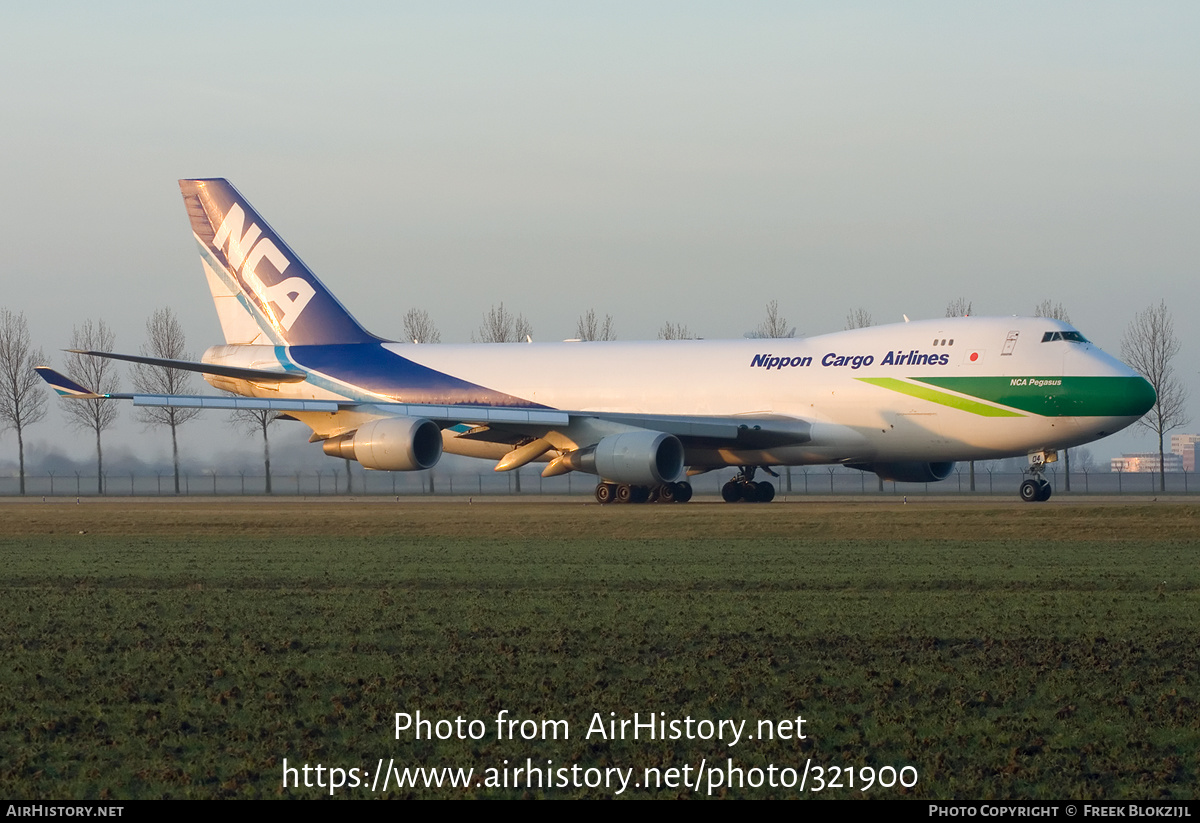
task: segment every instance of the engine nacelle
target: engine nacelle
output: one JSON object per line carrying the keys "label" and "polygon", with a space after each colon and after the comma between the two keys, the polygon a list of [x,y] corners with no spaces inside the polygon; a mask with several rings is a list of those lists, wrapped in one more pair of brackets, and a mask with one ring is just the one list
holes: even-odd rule
{"label": "engine nacelle", "polygon": [[604,437],[596,445],[593,452],[584,459],[583,470],[593,472],[608,480],[636,485],[655,485],[674,482],[682,475],[684,467],[684,449],[678,438],[668,433],[649,431],[633,431]]}
{"label": "engine nacelle", "polygon": [[955,467],[955,462],[927,462],[911,461],[868,465],[860,468],[875,473],[884,480],[918,483],[940,481],[949,476]]}
{"label": "engine nacelle", "polygon": [[358,461],[364,468],[391,471],[409,471],[429,469],[436,465],[442,454],[443,444],[440,427],[428,419],[403,417],[376,419],[365,424],[349,435],[325,441],[322,449],[329,455]]}

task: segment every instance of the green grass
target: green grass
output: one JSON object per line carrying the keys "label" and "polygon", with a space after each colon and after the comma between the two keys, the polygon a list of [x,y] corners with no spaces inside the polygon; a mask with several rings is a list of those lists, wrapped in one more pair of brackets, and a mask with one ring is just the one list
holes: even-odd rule
{"label": "green grass", "polygon": [[[915,766],[921,776],[915,789],[871,789],[865,797],[974,798],[1195,798],[1200,781],[1199,574],[1195,541],[1182,536],[1076,540],[1069,534],[970,539],[821,537],[810,522],[797,537],[747,538],[743,522],[678,539],[653,530],[597,528],[594,536],[489,537],[438,528],[418,538],[363,535],[254,536],[25,534],[0,540],[0,794],[13,798],[319,797],[320,789],[281,789],[282,762],[371,769],[380,757],[408,765],[476,767],[523,763],[635,768],[735,761],[740,766]],[[593,712],[629,717],[636,711],[712,720],[807,719],[805,741],[608,741],[582,738]],[[394,713],[420,710],[423,717],[482,719],[490,734],[480,741],[394,739]],[[497,741],[493,721],[502,708],[514,718],[569,720],[571,740]],[[390,791],[417,796],[524,796],[524,789]],[[550,797],[610,796],[608,789],[550,789],[529,792]],[[730,796],[794,796],[797,790],[743,788]],[[981,511],[965,533],[988,535],[991,515]],[[529,507],[524,517],[551,518],[554,507]],[[697,796],[680,788],[647,793],[654,797]],[[821,796],[864,796],[859,790],[833,789]],[[361,787],[341,796],[373,797]]]}

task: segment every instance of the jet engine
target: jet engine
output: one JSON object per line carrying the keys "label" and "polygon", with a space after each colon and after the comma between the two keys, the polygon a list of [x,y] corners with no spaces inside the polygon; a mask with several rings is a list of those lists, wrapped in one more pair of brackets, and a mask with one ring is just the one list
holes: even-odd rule
{"label": "jet engine", "polygon": [[645,430],[625,432],[604,437],[594,445],[563,456],[562,464],[571,470],[588,472],[617,483],[644,486],[653,486],[677,481],[684,470],[684,449],[677,437],[667,433]]}
{"label": "jet engine", "polygon": [[370,421],[350,434],[324,441],[323,449],[327,455],[356,460],[366,469],[396,471],[410,471],[428,469],[436,465],[442,454],[443,443],[440,428],[427,418],[393,417]]}
{"label": "jet engine", "polygon": [[912,461],[908,462],[873,464],[855,467],[875,473],[884,480],[915,483],[940,481],[948,477],[953,470],[955,462],[926,462]]}

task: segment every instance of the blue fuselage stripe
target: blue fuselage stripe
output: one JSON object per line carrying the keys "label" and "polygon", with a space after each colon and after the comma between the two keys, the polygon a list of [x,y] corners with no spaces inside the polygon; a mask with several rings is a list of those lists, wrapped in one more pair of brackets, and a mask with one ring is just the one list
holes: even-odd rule
{"label": "blue fuselage stripe", "polygon": [[[319,373],[342,383],[376,395],[407,403],[543,408],[547,407],[463,380],[414,362],[386,349],[377,343],[292,346],[286,349],[287,358],[313,377]],[[345,386],[330,385],[325,387],[341,392],[345,392]]]}

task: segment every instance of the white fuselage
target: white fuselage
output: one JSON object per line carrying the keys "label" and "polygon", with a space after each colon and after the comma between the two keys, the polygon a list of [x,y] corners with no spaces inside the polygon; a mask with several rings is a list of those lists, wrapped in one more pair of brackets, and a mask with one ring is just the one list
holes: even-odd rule
{"label": "white fuselage", "polygon": [[[383,347],[404,359],[444,374],[539,406],[564,410],[655,415],[778,417],[801,419],[813,425],[809,442],[748,451],[717,445],[688,447],[690,465],[799,465],[811,463],[973,460],[1050,451],[1088,442],[1127,426],[1138,418],[1116,397],[1136,375],[1129,368],[1088,342],[1042,341],[1049,331],[1073,328],[1054,319],[1014,318],[948,318],[845,331],[811,338],[533,344],[415,345],[388,343]],[[430,402],[430,398],[407,396],[403,386],[367,386],[311,370],[307,381],[266,390],[243,384],[238,391],[258,396]],[[258,350],[254,363],[263,365],[262,347],[228,347],[222,360],[229,363]],[[492,453],[475,442],[458,449],[448,431],[446,450],[480,457]],[[976,386],[1019,394],[1017,405],[979,393]],[[1081,378],[1089,379],[1087,399],[1069,402]],[[565,430],[555,447],[588,445]]]}

